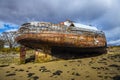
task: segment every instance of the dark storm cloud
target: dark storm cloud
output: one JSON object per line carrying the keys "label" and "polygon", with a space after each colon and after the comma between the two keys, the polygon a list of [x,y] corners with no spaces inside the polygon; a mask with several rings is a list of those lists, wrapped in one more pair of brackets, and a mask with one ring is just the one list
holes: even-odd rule
{"label": "dark storm cloud", "polygon": [[104,15],[107,10],[109,5],[106,5],[106,2],[108,1],[96,0],[98,1],[94,0],[89,1],[87,0],[55,0],[28,0],[30,1],[22,0],[1,0],[0,5],[0,11],[1,9],[0,15],[0,19],[6,21],[14,23],[18,23],[18,24],[25,21],[34,20],[39,20],[52,21],[54,22],[64,20],[67,18],[71,18],[69,19],[84,21],[89,20],[89,21],[97,19],[103,15]]}
{"label": "dark storm cloud", "polygon": [[[106,32],[107,36],[107,38],[111,38],[112,36],[108,33],[115,31],[116,29],[120,29],[120,9],[119,11],[120,5],[120,0],[0,0],[0,21],[5,22],[7,22],[15,24],[20,25],[23,23],[31,21],[46,21],[55,22],[63,21],[67,19],[70,19],[77,22],[83,22],[81,23],[96,25],[97,27],[97,28],[101,29]],[[116,30],[115,36],[118,36],[119,32],[117,31]]]}

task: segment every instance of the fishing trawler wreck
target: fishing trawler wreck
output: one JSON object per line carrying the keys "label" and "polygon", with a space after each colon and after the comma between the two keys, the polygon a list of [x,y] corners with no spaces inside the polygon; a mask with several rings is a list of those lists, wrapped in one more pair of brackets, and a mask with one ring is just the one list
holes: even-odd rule
{"label": "fishing trawler wreck", "polygon": [[[69,20],[65,21],[58,24],[54,24],[49,22],[34,22],[26,23],[22,25],[21,26],[18,31],[19,35],[16,37],[16,41],[21,44],[27,47],[34,49],[44,49],[42,50],[47,51],[49,49],[54,49],[56,47],[63,48],[63,47],[69,50],[76,48],[79,50],[86,51],[95,52],[93,51],[100,52],[104,52],[106,48],[106,40],[104,32],[97,30],[95,27],[82,25],[82,24],[80,25]],[[90,28],[87,28],[88,27]]]}

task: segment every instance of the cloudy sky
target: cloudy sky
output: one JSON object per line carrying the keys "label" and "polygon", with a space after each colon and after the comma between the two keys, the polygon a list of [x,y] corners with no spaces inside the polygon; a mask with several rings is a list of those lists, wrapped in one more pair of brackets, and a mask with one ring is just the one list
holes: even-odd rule
{"label": "cloudy sky", "polygon": [[65,21],[66,19],[70,19],[73,21],[81,23],[87,25],[91,25],[95,26],[99,29],[105,32],[107,39],[108,43],[113,44],[120,44],[120,5],[120,0],[0,0],[0,33],[2,33],[4,31],[8,31],[17,30],[22,23],[33,21],[44,21],[56,23],[61,21]]}

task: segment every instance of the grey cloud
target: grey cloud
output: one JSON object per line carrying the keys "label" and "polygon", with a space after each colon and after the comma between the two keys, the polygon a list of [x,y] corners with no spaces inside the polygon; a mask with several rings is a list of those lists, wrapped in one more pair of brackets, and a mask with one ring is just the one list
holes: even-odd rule
{"label": "grey cloud", "polygon": [[105,14],[100,17],[101,18],[96,19],[96,21],[97,23],[102,25],[104,28],[103,27],[104,30],[113,29],[114,27],[118,27],[119,26],[120,28],[120,10],[119,12],[120,5],[120,1],[115,0],[114,2],[113,0],[111,4],[108,8],[108,9]]}
{"label": "grey cloud", "polygon": [[[111,30],[120,29],[120,10],[119,12],[120,4],[120,0],[0,0],[0,21],[13,23],[19,25],[20,25],[23,23],[31,21],[46,21],[55,22],[63,21],[67,19],[70,19],[74,21],[81,22],[86,24],[90,24],[98,26],[98,28],[100,28],[104,31],[109,33],[113,31]],[[107,36],[112,37],[107,34]]]}
{"label": "grey cloud", "polygon": [[49,21],[49,20],[54,22],[57,21],[65,20],[67,18],[73,19],[76,20],[76,19],[83,20],[91,20],[89,21],[96,19],[100,17],[105,13],[107,9],[105,3],[106,1],[101,0],[95,1],[97,0],[91,0],[91,2],[90,2],[87,0],[56,0],[50,0],[52,1],[44,0],[28,0],[30,1],[22,0],[2,0],[2,2],[0,4],[1,5],[0,8],[1,12],[0,13],[0,19],[11,22],[19,24],[20,23],[26,21],[29,17],[29,20],[35,19],[40,20],[44,20]]}

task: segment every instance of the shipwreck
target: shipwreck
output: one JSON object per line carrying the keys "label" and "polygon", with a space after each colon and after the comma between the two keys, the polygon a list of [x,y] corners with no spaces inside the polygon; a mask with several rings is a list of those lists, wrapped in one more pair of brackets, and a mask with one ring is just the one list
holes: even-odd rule
{"label": "shipwreck", "polygon": [[105,52],[107,44],[106,39],[104,32],[97,29],[95,27],[82,25],[82,24],[75,23],[69,20],[67,20],[67,21],[56,24],[48,22],[31,22],[22,24],[18,31],[18,36],[16,37],[16,41],[22,45],[25,45],[23,46],[28,47],[34,49],[41,49],[45,52],[46,52],[50,53],[51,49],[55,49],[56,47],[61,48],[68,49],[66,50],[71,50],[73,51],[74,49],[88,52]]}

